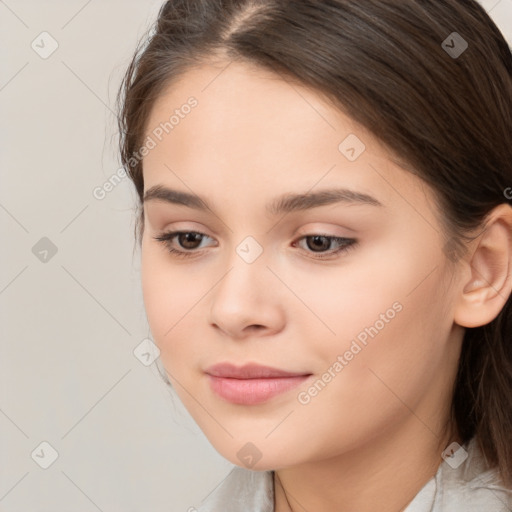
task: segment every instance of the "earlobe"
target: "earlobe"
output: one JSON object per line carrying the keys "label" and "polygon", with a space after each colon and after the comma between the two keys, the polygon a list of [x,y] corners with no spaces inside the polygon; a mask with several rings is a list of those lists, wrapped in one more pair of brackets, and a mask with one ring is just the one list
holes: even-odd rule
{"label": "earlobe", "polygon": [[499,314],[506,302],[512,290],[512,208],[507,204],[500,204],[489,214],[482,234],[477,238],[466,263],[468,268],[466,275],[466,281],[461,283],[462,287],[454,314],[454,322],[464,327],[478,327],[488,324]]}

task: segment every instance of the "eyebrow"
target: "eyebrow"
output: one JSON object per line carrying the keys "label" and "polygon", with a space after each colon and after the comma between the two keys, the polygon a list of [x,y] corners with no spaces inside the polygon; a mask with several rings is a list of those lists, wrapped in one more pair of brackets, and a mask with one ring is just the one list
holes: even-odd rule
{"label": "eyebrow", "polygon": [[[305,193],[288,193],[276,198],[266,205],[266,211],[272,215],[278,215],[284,213],[290,213],[296,211],[301,211],[323,206],[337,203],[356,204],[365,204],[379,207],[383,207],[382,203],[374,197],[367,194],[344,188],[337,188]],[[156,185],[147,190],[143,199],[144,203],[151,200],[158,200],[174,204],[183,205],[187,207],[202,211],[213,210],[206,199],[198,195],[182,191],[167,188],[161,185]]]}

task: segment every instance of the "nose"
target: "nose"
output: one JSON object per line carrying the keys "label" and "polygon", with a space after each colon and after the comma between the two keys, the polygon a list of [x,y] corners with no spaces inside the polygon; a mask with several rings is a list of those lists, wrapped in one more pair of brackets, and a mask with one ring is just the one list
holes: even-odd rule
{"label": "nose", "polygon": [[249,264],[240,258],[238,262],[235,258],[231,260],[231,266],[211,292],[210,323],[227,336],[236,339],[242,339],[256,336],[260,337],[275,334],[283,328],[285,320],[284,305],[284,297],[281,292],[283,285],[267,267],[266,261],[262,258]]}

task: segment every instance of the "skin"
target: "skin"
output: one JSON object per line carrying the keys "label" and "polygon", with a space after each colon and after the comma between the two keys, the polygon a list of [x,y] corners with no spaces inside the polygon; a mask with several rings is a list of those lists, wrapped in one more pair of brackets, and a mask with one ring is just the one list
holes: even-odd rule
{"label": "skin", "polygon": [[[431,189],[417,177],[403,169],[376,138],[312,90],[240,61],[226,67],[209,64],[191,70],[159,96],[147,124],[147,135],[193,95],[199,103],[144,159],[145,192],[157,184],[206,197],[213,210],[204,212],[159,200],[145,201],[142,247],[142,287],[149,324],[168,377],[183,403],[217,451],[234,464],[245,466],[236,453],[249,441],[262,453],[252,470],[275,470],[276,511],[396,511],[403,510],[440,466],[442,451],[459,436],[449,420],[451,393],[465,328],[486,324],[498,314],[510,293],[510,208],[504,204],[494,210],[488,229],[468,245],[468,255],[453,268],[442,251],[444,240]],[[205,368],[225,361],[240,365],[251,362],[291,371],[312,373],[307,382],[260,405],[231,404],[211,391]],[[341,186],[376,197],[383,205],[338,203],[272,217],[263,205],[281,194],[313,191]],[[353,339],[397,302],[403,307],[325,387],[306,404],[299,403],[298,393],[308,389],[349,348]],[[171,245],[177,250],[195,252],[190,259],[174,257],[156,236],[175,229],[206,234],[195,245],[181,246],[177,237]],[[316,258],[340,247],[334,243],[319,249],[302,237],[319,233],[357,239],[357,246],[327,259]],[[350,134],[356,134],[367,149],[352,163],[337,147]],[[248,235],[257,240],[264,252],[252,263],[245,262],[235,250]]]}

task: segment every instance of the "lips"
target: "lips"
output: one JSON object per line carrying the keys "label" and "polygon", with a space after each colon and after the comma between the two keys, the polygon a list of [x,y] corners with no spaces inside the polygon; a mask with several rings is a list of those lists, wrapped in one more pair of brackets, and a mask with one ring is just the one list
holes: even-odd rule
{"label": "lips", "polygon": [[229,363],[221,363],[211,367],[206,370],[207,374],[217,377],[241,379],[277,378],[284,377],[292,377],[308,375],[310,373],[300,373],[288,372],[280,369],[254,364],[248,364],[241,367],[238,367]]}
{"label": "lips", "polygon": [[312,374],[300,372],[291,372],[275,368],[253,364],[248,364],[240,367],[227,363],[221,363],[208,368],[205,372],[209,378],[211,388],[215,393],[228,402],[243,405],[253,405],[265,402],[278,395],[286,392],[294,388],[306,380]]}

